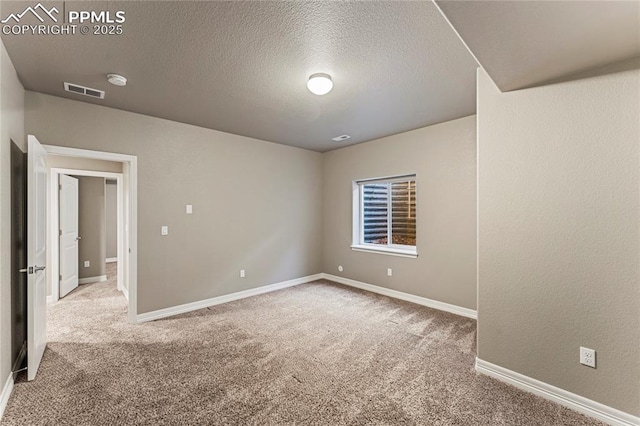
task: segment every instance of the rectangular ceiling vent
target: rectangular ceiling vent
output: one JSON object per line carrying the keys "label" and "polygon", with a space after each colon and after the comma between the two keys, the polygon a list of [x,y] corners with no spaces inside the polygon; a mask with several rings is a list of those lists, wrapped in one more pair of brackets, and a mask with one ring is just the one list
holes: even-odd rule
{"label": "rectangular ceiling vent", "polygon": [[104,99],[105,92],[100,90],[90,88],[78,85],[65,82],[64,85],[65,91],[78,94],[100,99]]}
{"label": "rectangular ceiling vent", "polygon": [[350,136],[345,134],[346,135],[342,135],[332,138],[332,140],[336,142],[340,142],[351,138]]}

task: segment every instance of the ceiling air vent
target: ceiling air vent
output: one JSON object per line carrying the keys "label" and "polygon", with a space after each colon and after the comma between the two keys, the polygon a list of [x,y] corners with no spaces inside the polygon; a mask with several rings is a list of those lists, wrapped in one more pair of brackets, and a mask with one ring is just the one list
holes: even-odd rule
{"label": "ceiling air vent", "polygon": [[346,135],[342,135],[332,138],[332,140],[336,142],[340,142],[351,138],[350,136],[345,134]]}
{"label": "ceiling air vent", "polygon": [[100,90],[90,88],[78,85],[65,82],[64,85],[65,91],[78,94],[100,99],[104,99],[105,92]]}

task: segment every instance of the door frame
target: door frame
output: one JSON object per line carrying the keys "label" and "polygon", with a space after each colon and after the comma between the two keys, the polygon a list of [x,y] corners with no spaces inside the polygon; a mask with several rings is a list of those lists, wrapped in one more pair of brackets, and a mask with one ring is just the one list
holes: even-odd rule
{"label": "door frame", "polygon": [[[123,268],[124,244],[125,239],[124,230],[124,193],[122,183],[124,174],[120,173],[93,171],[61,168],[50,168],[50,212],[49,217],[50,221],[51,255],[51,273],[50,277],[51,291],[51,302],[54,303],[58,301],[60,297],[60,282],[59,278],[60,252],[60,236],[58,232],[60,216],[60,206],[58,192],[61,175],[96,177],[108,179],[115,179],[117,183],[117,257],[118,266],[117,279],[117,289],[123,293],[128,300],[128,296],[124,286],[124,272]],[[82,262],[78,258],[78,266]]]}
{"label": "door frame", "polygon": [[[118,234],[118,280],[122,287],[123,292],[128,298],[128,318],[130,323],[137,323],[137,156],[131,155],[73,148],[50,145],[43,145],[48,155],[54,155],[119,162],[123,164],[123,173],[100,172],[57,168],[51,169],[49,191],[49,209],[48,214],[50,229],[49,233],[51,253],[51,261],[50,288],[57,301],[59,295],[59,245],[55,244],[59,239],[58,230],[59,204],[57,195],[59,182],[59,174],[69,174],[83,176],[92,176],[105,177],[117,180],[119,205],[117,222]],[[128,262],[125,261],[128,253]]]}

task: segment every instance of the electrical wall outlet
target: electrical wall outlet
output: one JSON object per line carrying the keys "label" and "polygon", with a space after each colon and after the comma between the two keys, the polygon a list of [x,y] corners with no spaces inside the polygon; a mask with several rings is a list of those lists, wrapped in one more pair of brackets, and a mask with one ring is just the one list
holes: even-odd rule
{"label": "electrical wall outlet", "polygon": [[388,268],[387,271],[387,276],[391,277],[393,274],[393,272],[391,268]]}
{"label": "electrical wall outlet", "polygon": [[594,368],[596,368],[596,351],[592,349],[581,347],[580,348],[580,363],[587,366]]}
{"label": "electrical wall outlet", "polygon": [[343,266],[341,265],[338,266],[338,271],[341,272],[344,270]]}
{"label": "electrical wall outlet", "polygon": [[186,205],[186,214],[192,214],[193,212],[193,206],[191,205]]}
{"label": "electrical wall outlet", "polygon": [[241,270],[240,271],[240,278],[245,278],[246,274],[245,275],[245,270],[243,269]]}
{"label": "electrical wall outlet", "polygon": [[90,267],[90,261],[84,261],[84,267],[86,268]]}
{"label": "electrical wall outlet", "polygon": [[168,235],[169,232],[168,227],[169,226],[162,226],[161,229],[161,235],[164,236]]}

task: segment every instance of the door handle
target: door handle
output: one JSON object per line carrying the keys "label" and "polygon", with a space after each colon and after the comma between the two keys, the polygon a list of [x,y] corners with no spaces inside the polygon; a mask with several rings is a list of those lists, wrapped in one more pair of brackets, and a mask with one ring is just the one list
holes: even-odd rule
{"label": "door handle", "polygon": [[82,237],[78,236],[77,238],[76,236],[76,241],[78,241],[82,239]]}
{"label": "door handle", "polygon": [[35,273],[46,269],[46,266],[29,266],[29,267],[24,269],[20,269],[19,272],[22,273],[34,274]]}

